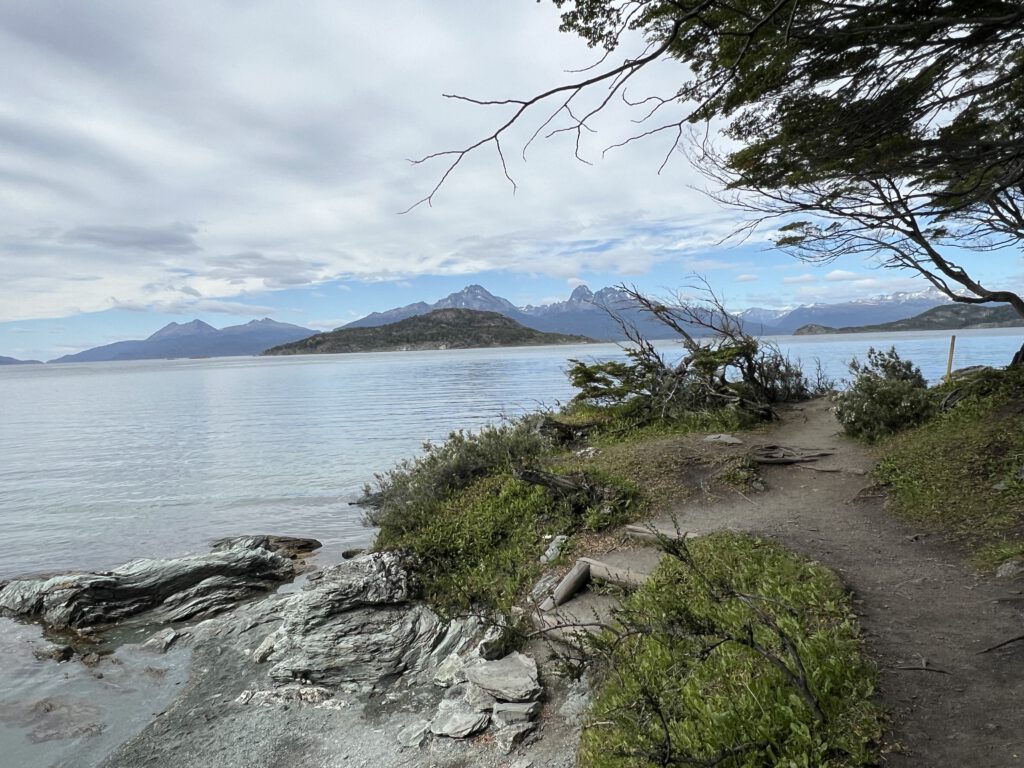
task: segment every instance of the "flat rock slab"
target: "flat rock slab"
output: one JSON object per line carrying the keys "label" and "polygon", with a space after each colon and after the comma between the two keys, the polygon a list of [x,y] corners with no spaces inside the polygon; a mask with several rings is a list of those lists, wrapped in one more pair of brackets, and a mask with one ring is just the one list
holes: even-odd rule
{"label": "flat rock slab", "polygon": [[445,634],[446,627],[435,613],[425,606],[412,603],[409,576],[395,555],[384,553],[375,554],[347,561],[324,570],[301,591],[287,597],[280,606],[282,626],[267,642],[273,649],[263,657],[274,663],[270,675],[277,681],[303,680],[332,686],[344,683],[370,683],[419,669],[432,657],[432,651]]}
{"label": "flat rock slab", "polygon": [[292,545],[311,548],[318,544],[313,540],[283,540],[254,536],[220,542],[217,550],[207,554],[170,559],[142,559],[132,561],[112,571],[99,573],[80,573],[12,581],[0,590],[0,612],[38,620],[54,628],[81,628],[113,623],[147,611],[152,611],[154,620],[175,621],[209,617],[235,605],[238,601],[262,591],[266,591],[297,574],[292,558],[267,547],[284,547],[284,541]]}
{"label": "flat rock slab", "polygon": [[508,725],[533,721],[540,712],[540,702],[533,702],[498,702],[493,706],[492,716],[495,721],[502,725]]}
{"label": "flat rock slab", "polygon": [[465,672],[467,679],[499,700],[507,702],[521,702],[537,700],[541,693],[536,662],[531,657],[515,652],[501,659],[492,661],[476,660],[466,665]]}
{"label": "flat rock slab", "polygon": [[436,716],[430,725],[430,731],[438,736],[461,739],[470,737],[486,729],[490,722],[490,713],[479,711],[460,699],[446,699],[441,702]]}

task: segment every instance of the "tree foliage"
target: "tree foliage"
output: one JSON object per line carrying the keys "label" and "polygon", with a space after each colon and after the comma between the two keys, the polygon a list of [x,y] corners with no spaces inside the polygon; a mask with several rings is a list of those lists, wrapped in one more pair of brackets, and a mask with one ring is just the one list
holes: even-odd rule
{"label": "tree foliage", "polygon": [[[1024,3],[1016,0],[654,0],[552,0],[562,13],[561,30],[577,34],[604,55],[575,79],[528,98],[473,102],[514,109],[493,133],[464,148],[427,156],[449,160],[439,187],[467,154],[492,143],[501,155],[504,133],[536,108],[540,113],[537,135],[576,134],[577,140],[613,98],[633,109],[638,131],[617,146],[648,137],[668,136],[669,152],[683,146],[718,189],[716,196],[750,212],[751,227],[770,219],[781,225],[776,244],[804,259],[827,260],[846,254],[880,257],[884,265],[915,270],[954,300],[968,302],[1009,302],[1024,316],[1024,301],[1014,292],[989,288],[951,259],[951,247],[1019,251],[1024,233]],[[665,57],[684,65],[678,86],[668,93],[638,97],[626,92],[640,70]],[[707,122],[721,126],[730,150],[717,150],[712,141],[683,142],[690,126]]]}

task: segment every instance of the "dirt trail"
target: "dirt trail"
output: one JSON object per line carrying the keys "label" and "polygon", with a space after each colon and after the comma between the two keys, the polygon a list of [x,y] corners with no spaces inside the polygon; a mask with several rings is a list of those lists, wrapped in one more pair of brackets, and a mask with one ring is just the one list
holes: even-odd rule
{"label": "dirt trail", "polygon": [[981,577],[964,564],[962,556],[937,536],[928,536],[883,512],[884,497],[873,489],[868,472],[875,461],[870,450],[843,437],[824,400],[785,410],[781,422],[762,435],[745,437],[748,444],[768,443],[835,450],[834,454],[809,465],[766,466],[763,470],[767,491],[756,495],[691,500],[674,511],[680,528],[694,535],[724,528],[763,534],[839,572],[852,591],[870,651],[877,657],[881,672],[882,703],[894,717],[893,736],[900,748],[886,755],[886,765],[938,768],[1024,766],[1024,641],[983,655],[978,652],[1024,633],[1024,584]]}

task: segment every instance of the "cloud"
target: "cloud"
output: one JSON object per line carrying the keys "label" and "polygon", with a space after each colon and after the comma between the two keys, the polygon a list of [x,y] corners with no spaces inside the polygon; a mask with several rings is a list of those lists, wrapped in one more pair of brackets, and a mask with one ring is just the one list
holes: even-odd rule
{"label": "cloud", "polygon": [[759,279],[758,275],[750,273],[746,273],[738,275],[734,278],[734,282],[754,282]]}
{"label": "cloud", "polygon": [[86,226],[73,228],[64,233],[61,240],[70,244],[81,244],[115,249],[138,250],[153,253],[162,253],[175,254],[192,253],[201,250],[194,237],[198,230],[195,226],[175,223],[161,227],[125,226]]}
{"label": "cloud", "polygon": [[816,276],[809,274],[803,274],[796,276],[789,276],[783,277],[782,282],[785,284],[805,284],[818,282],[818,278]]}
{"label": "cloud", "polygon": [[836,269],[825,275],[824,280],[830,282],[841,282],[854,281],[860,279],[862,276],[852,271]]}
{"label": "cloud", "polygon": [[179,315],[193,315],[209,313],[216,313],[251,317],[255,315],[272,316],[278,311],[272,307],[228,301],[211,299],[167,301],[162,300],[147,302],[121,301],[115,298],[111,298],[108,304],[108,308],[136,312],[156,312]]}
{"label": "cloud", "polygon": [[572,277],[565,280],[570,289],[573,289],[580,286],[584,286],[588,285],[588,281],[577,277]]}
{"label": "cloud", "polygon": [[[171,6],[113,0],[102,4],[76,4],[57,14],[37,3],[0,4],[0,275],[0,320],[52,317],[111,308],[112,300],[154,308],[192,299],[235,301],[259,293],[330,281],[403,280],[422,275],[470,275],[483,271],[523,272],[567,279],[595,270],[625,277],[701,255],[735,227],[737,217],[690,188],[698,177],[680,158],[658,173],[666,147],[655,139],[601,156],[628,123],[620,114],[586,137],[580,149],[595,166],[578,163],[564,134],[534,144],[525,163],[516,151],[548,114],[539,111],[508,136],[506,159],[519,188],[514,196],[490,147],[465,158],[430,207],[395,216],[434,187],[445,163],[410,166],[406,158],[466,145],[485,135],[504,119],[493,110],[441,98],[446,91],[497,97],[530,95],[565,79],[565,71],[591,62],[592,53],[581,40],[558,32],[559,12],[548,4],[524,9],[512,4],[485,7],[448,0],[411,5],[397,16],[384,4],[305,3],[300,11],[283,4],[209,0],[182,13]],[[637,86],[658,93],[676,86],[677,67],[653,68]],[[447,54],[427,68],[421,62],[441,47]],[[727,259],[701,265],[706,269],[736,269]],[[386,39],[367,32],[387,28]]]}

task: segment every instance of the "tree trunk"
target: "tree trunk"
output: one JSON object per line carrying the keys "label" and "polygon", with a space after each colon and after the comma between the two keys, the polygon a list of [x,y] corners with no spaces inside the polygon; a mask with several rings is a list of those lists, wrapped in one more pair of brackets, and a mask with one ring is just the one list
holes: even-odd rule
{"label": "tree trunk", "polygon": [[1022,345],[1020,349],[1015,353],[1010,364],[1010,367],[1014,367],[1019,365],[1024,364],[1024,345]]}

